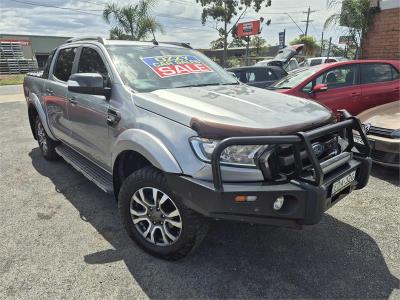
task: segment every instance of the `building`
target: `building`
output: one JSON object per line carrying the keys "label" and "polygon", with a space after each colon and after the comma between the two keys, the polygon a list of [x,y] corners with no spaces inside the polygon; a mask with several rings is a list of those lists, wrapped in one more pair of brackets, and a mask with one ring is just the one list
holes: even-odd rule
{"label": "building", "polygon": [[[14,53],[15,59],[20,59],[20,52],[18,44],[22,45],[22,51],[25,59],[32,59],[36,58],[37,66],[41,69],[44,65],[51,51],[58,46],[64,43],[69,37],[52,36],[32,35],[3,34],[1,34],[0,32],[0,42],[6,44],[7,44],[7,48],[3,52]],[[8,43],[11,43],[11,46],[9,47]],[[12,51],[15,49],[17,51]]]}
{"label": "building", "polygon": [[375,7],[377,11],[375,14],[372,22],[367,33],[362,46],[362,59],[400,59],[400,0],[383,0],[379,1],[375,0],[371,2],[371,7]]}

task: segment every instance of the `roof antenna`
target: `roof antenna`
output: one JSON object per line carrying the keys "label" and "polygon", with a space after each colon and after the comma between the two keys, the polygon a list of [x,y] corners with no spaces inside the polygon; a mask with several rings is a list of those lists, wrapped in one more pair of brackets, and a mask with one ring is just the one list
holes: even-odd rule
{"label": "roof antenna", "polygon": [[152,43],[155,45],[159,45],[159,44],[156,39],[153,29],[152,27],[151,30],[153,37]]}

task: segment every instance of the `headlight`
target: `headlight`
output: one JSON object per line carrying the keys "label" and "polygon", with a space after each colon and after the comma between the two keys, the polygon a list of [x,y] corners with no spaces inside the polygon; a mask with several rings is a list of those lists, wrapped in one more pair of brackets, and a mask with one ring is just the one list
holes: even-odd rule
{"label": "headlight", "polygon": [[[221,162],[225,164],[238,165],[251,166],[255,166],[254,157],[258,151],[267,147],[266,145],[237,145],[228,147],[221,153]],[[201,160],[205,162],[211,162],[212,153],[216,147],[220,142],[217,140],[213,140],[202,138],[195,137],[190,139],[191,144],[194,151],[197,156]]]}
{"label": "headlight", "polygon": [[400,138],[400,129],[396,129],[398,130],[394,130],[391,134],[391,137],[396,139]]}

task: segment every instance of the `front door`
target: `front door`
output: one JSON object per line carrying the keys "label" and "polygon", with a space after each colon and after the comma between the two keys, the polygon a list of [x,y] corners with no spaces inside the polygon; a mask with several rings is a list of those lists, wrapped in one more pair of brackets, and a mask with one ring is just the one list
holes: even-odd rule
{"label": "front door", "polygon": [[77,52],[77,47],[61,48],[56,55],[58,55],[52,68],[52,72],[45,84],[45,92],[43,97],[47,111],[49,125],[54,135],[59,139],[66,142],[69,142],[70,136],[70,123],[68,113],[67,88],[67,82],[71,74],[76,52]]}
{"label": "front door", "polygon": [[351,65],[346,65],[330,69],[319,76],[315,80],[315,84],[326,84],[328,88],[327,91],[311,94],[311,98],[326,105],[336,113],[336,110],[345,109],[354,115],[357,114],[360,106],[361,92],[361,88],[358,79],[358,65],[355,64]]}
{"label": "front door", "polygon": [[[110,160],[110,142],[108,136],[107,113],[109,105],[108,100],[103,96],[74,93],[69,91],[67,96],[69,101],[69,116],[71,124],[71,135],[73,142],[72,146],[91,160],[108,171]],[[102,55],[99,49],[94,46],[86,46],[81,48],[78,54],[79,58],[76,73],[98,73],[103,76],[105,83],[109,82],[109,74]]]}

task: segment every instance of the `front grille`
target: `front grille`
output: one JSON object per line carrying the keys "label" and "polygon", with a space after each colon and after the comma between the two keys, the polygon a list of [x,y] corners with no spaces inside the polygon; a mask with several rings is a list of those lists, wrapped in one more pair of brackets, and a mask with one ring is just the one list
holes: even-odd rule
{"label": "front grille", "polygon": [[[267,162],[268,166],[271,171],[271,178],[283,178],[290,179],[295,176],[296,173],[296,161],[294,145],[281,145],[272,150]],[[314,146],[316,142],[324,146],[324,151],[317,157],[320,163],[329,159],[340,153],[340,148],[337,135],[328,135],[311,141]],[[312,168],[311,164],[304,146],[300,146],[299,149],[301,165],[301,170],[297,169],[297,171],[307,175],[307,173],[311,174]]]}
{"label": "front grille", "polygon": [[368,132],[366,133],[369,135],[374,135],[389,138],[393,138],[392,135],[392,134],[394,130],[390,129],[383,128],[379,127],[371,126]]}

